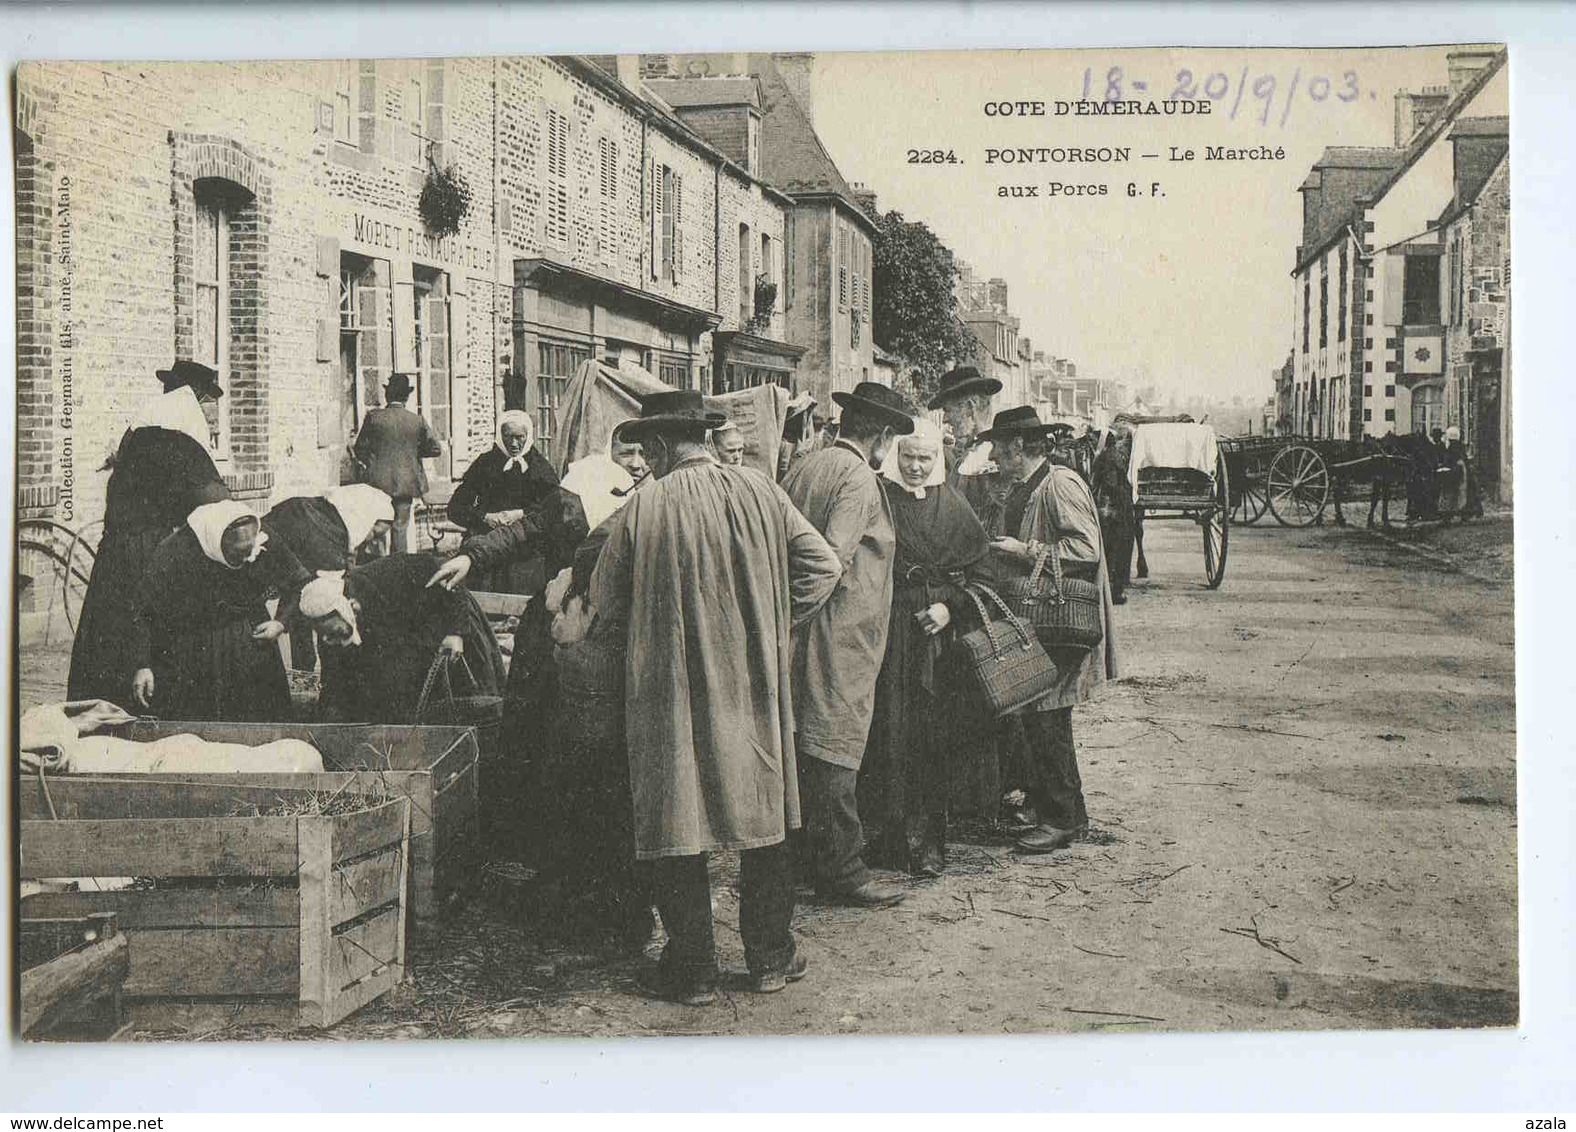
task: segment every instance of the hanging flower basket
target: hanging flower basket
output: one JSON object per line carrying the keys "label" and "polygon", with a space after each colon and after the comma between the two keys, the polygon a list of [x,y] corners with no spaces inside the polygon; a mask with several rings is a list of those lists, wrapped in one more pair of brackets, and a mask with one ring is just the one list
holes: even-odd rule
{"label": "hanging flower basket", "polygon": [[441,168],[430,166],[419,200],[419,213],[429,234],[440,238],[456,234],[463,219],[469,214],[471,203],[471,190],[464,176],[454,164]]}

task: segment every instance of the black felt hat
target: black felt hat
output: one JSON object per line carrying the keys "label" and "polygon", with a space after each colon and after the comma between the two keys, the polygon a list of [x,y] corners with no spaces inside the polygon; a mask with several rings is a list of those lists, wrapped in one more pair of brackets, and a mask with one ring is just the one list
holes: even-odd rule
{"label": "black felt hat", "polygon": [[1043,423],[1032,406],[1019,406],[996,413],[990,429],[979,433],[978,440],[1004,440],[1019,436],[1026,437],[1043,437],[1048,435],[1052,427]]}
{"label": "black felt hat", "polygon": [[983,376],[974,366],[958,366],[942,376],[936,393],[927,404],[929,409],[939,409],[948,401],[974,393],[983,393],[993,395],[1000,392],[1003,386],[998,379]]}
{"label": "black felt hat", "polygon": [[412,392],[414,387],[410,375],[405,373],[393,373],[385,385],[385,393],[388,400],[393,401],[402,401],[408,398]]}
{"label": "black felt hat", "polygon": [[685,427],[697,430],[715,429],[728,420],[727,414],[706,411],[701,392],[693,390],[673,390],[651,394],[642,400],[640,417],[624,421],[614,431],[615,439],[636,442],[645,434],[667,427]]}
{"label": "black felt hat", "polygon": [[167,393],[183,387],[189,387],[199,396],[223,397],[224,391],[219,382],[217,370],[207,365],[190,359],[179,359],[169,368],[156,371],[156,375]]}
{"label": "black felt hat", "polygon": [[908,434],[914,431],[913,407],[896,391],[877,382],[859,382],[851,392],[838,391],[831,394],[832,400],[846,412],[852,412],[893,428],[898,434]]}

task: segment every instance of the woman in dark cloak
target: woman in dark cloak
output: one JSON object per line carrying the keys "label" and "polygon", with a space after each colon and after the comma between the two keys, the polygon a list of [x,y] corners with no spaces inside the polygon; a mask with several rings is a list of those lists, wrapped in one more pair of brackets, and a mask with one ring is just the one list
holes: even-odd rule
{"label": "woman in dark cloak", "polygon": [[[938,427],[920,420],[913,435],[899,437],[882,469],[896,531],[893,601],[886,654],[877,687],[864,795],[882,832],[876,849],[886,864],[918,875],[937,876],[944,868],[948,814],[963,767],[954,765],[974,741],[979,758],[994,757],[989,735],[965,736],[957,721],[970,717],[962,701],[964,681],[953,651],[956,627],[975,606],[962,587],[980,574],[988,547],[986,534],[965,498],[945,480],[942,438]],[[992,786],[978,807],[989,816],[994,810],[997,790]]]}
{"label": "woman in dark cloak", "polygon": [[261,532],[259,518],[236,501],[223,501],[196,507],[183,527],[160,543],[145,571],[132,625],[131,644],[142,659],[132,681],[134,703],[171,720],[267,722],[289,720],[291,700],[277,641],[285,627],[270,617],[264,604],[269,582],[257,559],[268,537]]}
{"label": "woman in dark cloak", "polygon": [[131,629],[143,575],[156,548],[198,506],[228,498],[229,493],[208,452],[209,426],[201,406],[222,396],[214,370],[194,362],[182,361],[158,374],[166,389],[130,426],[111,459],[103,529],[77,625],[67,684],[67,700],[103,699],[132,707],[132,678],[142,663],[134,652]]}
{"label": "woman in dark cloak", "polygon": [[292,667],[299,671],[314,671],[317,658],[312,625],[298,615],[299,590],[321,571],[345,571],[364,557],[376,557],[394,521],[393,501],[381,489],[367,484],[347,484],[332,489],[319,496],[292,497],[281,502],[262,517],[262,528],[271,538],[262,562],[269,571],[281,600],[276,618],[285,624],[290,634]]}
{"label": "woman in dark cloak", "polygon": [[429,585],[440,562],[430,554],[401,554],[379,559],[340,575],[326,572],[302,588],[299,604],[301,615],[313,622],[324,649],[338,649],[332,664],[325,664],[320,702],[323,719],[337,722],[416,723],[423,688],[440,650],[448,655],[452,692],[457,696],[500,696],[504,677],[503,661],[484,613],[465,589]]}
{"label": "woman in dark cloak", "polygon": [[[534,447],[534,427],[529,412],[511,409],[500,416],[495,445],[474,459],[448,503],[448,519],[464,528],[470,539],[486,535],[532,518],[543,507],[551,509],[557,505],[559,478],[550,463]],[[562,566],[546,561],[539,548],[512,546],[511,552],[477,567],[466,584],[477,591],[540,595],[547,580]]]}

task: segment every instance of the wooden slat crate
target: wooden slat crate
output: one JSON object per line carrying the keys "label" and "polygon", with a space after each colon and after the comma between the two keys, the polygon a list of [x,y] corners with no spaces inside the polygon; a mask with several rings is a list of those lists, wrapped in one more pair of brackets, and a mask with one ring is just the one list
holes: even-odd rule
{"label": "wooden slat crate", "polygon": [[100,891],[84,880],[81,891],[37,893],[22,901],[27,918],[71,917],[112,911],[128,941],[130,962],[123,991],[131,1018],[152,1025],[203,1009],[233,1022],[261,1021],[326,1028],[396,985],[404,976],[406,898],[411,805],[407,799],[369,800],[369,808],[347,813],[236,816],[279,809],[309,808],[319,792],[256,784],[166,781],[145,777],[80,776],[24,780],[21,789],[21,879],[154,877],[154,886]]}
{"label": "wooden slat crate", "polygon": [[258,724],[163,721],[137,721],[116,733],[142,743],[178,734],[193,734],[207,740],[256,746],[288,737],[311,743],[322,755],[326,771],[320,774],[252,773],[206,775],[185,773],[147,776],[159,780],[246,784],[407,797],[411,804],[410,912],[414,925],[434,926],[444,906],[475,879],[478,847],[478,750],[474,730],[466,727],[350,724]]}
{"label": "wooden slat crate", "polygon": [[114,913],[94,913],[86,916],[20,920],[17,952],[21,971],[18,1024],[22,1036],[31,1040],[108,1038],[120,1027],[121,991],[129,970],[128,939],[118,931]]}

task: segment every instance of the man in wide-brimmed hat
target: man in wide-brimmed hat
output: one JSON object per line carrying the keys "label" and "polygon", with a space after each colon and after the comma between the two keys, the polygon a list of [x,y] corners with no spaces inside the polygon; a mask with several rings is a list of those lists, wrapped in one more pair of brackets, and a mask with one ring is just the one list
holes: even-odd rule
{"label": "man in wide-brimmed hat", "polygon": [[391,535],[391,548],[395,554],[409,550],[411,515],[415,498],[424,496],[429,483],[421,460],[442,456],[443,449],[422,417],[404,406],[414,389],[409,373],[394,373],[385,385],[386,404],[367,413],[355,442],[353,452],[362,481],[383,490],[394,502],[395,520]]}
{"label": "man in wide-brimmed hat", "polygon": [[944,431],[950,433],[952,441],[948,455],[949,471],[955,468],[976,444],[978,437],[989,419],[993,398],[1003,387],[998,379],[982,375],[973,365],[959,365],[942,376],[937,391],[928,404],[928,408],[942,411]]}
{"label": "man in wide-brimmed hat", "polygon": [[900,902],[904,890],[875,881],[861,856],[863,835],[854,790],[870,730],[877,680],[883,662],[893,590],[893,560],[896,538],[889,503],[876,471],[895,437],[913,432],[912,409],[898,393],[877,383],[861,382],[850,392],[833,392],[832,399],[842,410],[837,442],[794,463],[783,482],[785,492],[832,546],[843,566],[842,581],[818,616],[795,639],[793,690],[810,857],[816,888],[825,897],[857,906],[882,906]]}
{"label": "man in wide-brimmed hat", "polygon": [[999,412],[983,438],[990,440],[999,470],[1013,482],[998,524],[990,530],[993,570],[1000,577],[1028,575],[1041,555],[1054,549],[1066,574],[1093,580],[1100,586],[1103,640],[1089,651],[1052,645],[1046,647],[1059,675],[1052,692],[1027,707],[1004,725],[1002,739],[1008,742],[1013,724],[1021,727],[1028,759],[1026,791],[1034,810],[1034,820],[1019,831],[1016,847],[1024,853],[1043,853],[1066,847],[1086,830],[1088,822],[1072,731],[1071,707],[1086,700],[1096,686],[1117,674],[1110,594],[1098,511],[1087,483],[1077,472],[1049,461],[1047,442],[1052,427],[1041,424],[1031,406]]}
{"label": "man in wide-brimmed hat", "polygon": [[589,583],[588,599],[597,616],[587,642],[624,651],[624,703],[636,857],[650,862],[656,900],[669,941],[659,964],[642,979],[648,990],[662,997],[700,1006],[714,999],[717,975],[706,853],[740,849],[740,927],[753,990],[775,992],[806,973],[790,932],[795,882],[785,834],[800,823],[790,683],[791,630],[824,604],[842,572],[833,551],[770,479],[749,468],[720,465],[707,449],[706,433],[724,418],[707,412],[697,391],[667,391],[645,398],[640,417],[620,425],[617,435],[641,443],[656,481],[634,493],[605,524],[606,540]]}

